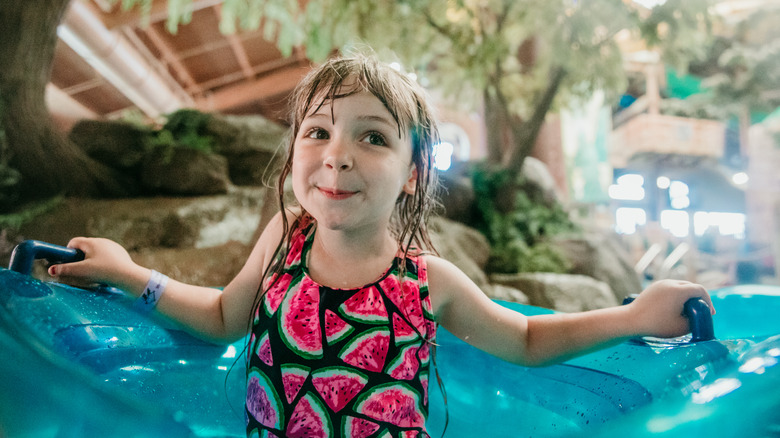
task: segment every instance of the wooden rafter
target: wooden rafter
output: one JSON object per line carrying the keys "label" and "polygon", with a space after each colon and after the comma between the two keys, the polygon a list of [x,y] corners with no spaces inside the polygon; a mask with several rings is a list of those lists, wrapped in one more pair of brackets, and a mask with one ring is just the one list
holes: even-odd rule
{"label": "wooden rafter", "polygon": [[189,71],[169,45],[160,34],[152,25],[142,30],[156,48],[161,54],[163,59],[176,73],[180,80],[184,82],[185,88],[191,95],[197,94],[201,94],[203,90],[194,79]]}
{"label": "wooden rafter", "polygon": [[[253,67],[250,76],[253,78],[257,76],[266,75],[276,71],[299,67],[303,64],[303,58],[293,56],[293,57],[270,61],[257,66]],[[245,78],[244,72],[235,72],[230,74],[224,75],[208,81],[201,83],[201,87],[206,90],[214,89],[240,81]]]}
{"label": "wooden rafter", "polygon": [[[241,42],[240,38],[235,34],[225,35],[229,43],[233,53],[239,64],[245,77],[249,79],[253,77],[254,73],[245,49]],[[221,21],[222,17],[222,4],[213,6],[213,8],[217,16],[218,21]]]}
{"label": "wooden rafter", "polygon": [[292,90],[310,69],[308,66],[297,65],[271,73],[252,81],[247,81],[222,89],[196,101],[196,107],[203,111],[218,111],[238,107],[249,102],[264,100]]}

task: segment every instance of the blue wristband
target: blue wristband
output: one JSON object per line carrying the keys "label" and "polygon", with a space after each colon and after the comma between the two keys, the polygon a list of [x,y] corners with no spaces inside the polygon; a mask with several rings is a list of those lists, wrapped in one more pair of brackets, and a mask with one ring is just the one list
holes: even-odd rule
{"label": "blue wristband", "polygon": [[146,312],[152,312],[164,291],[168,281],[168,277],[152,269],[151,276],[142,294],[135,300],[134,307],[137,309]]}

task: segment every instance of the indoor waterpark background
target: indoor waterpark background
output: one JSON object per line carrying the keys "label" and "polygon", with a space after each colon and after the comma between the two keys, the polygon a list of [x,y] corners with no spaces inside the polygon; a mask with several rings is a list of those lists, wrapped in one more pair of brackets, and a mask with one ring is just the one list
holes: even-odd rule
{"label": "indoor waterpark background", "polygon": [[[530,396],[555,393],[568,378],[579,397],[596,400],[570,420],[568,400],[523,400],[524,409],[555,414],[524,416],[570,431],[586,431],[591,418],[605,423],[647,403],[656,410],[640,421],[649,436],[661,431],[700,437],[679,425],[695,422],[727,436],[749,436],[747,427],[726,433],[723,425],[745,403],[756,408],[750,417],[763,437],[778,435],[777,398],[761,388],[778,382],[777,303],[780,278],[780,84],[780,2],[773,0],[573,0],[550,2],[499,0],[398,1],[49,0],[4,2],[0,10],[0,197],[0,267],[8,266],[13,249],[28,238],[65,246],[73,236],[101,236],[119,241],[137,262],[185,282],[221,288],[238,272],[264,225],[276,211],[273,181],[287,133],[287,102],[293,88],[313,66],[336,54],[370,50],[428,90],[437,106],[442,138],[435,151],[443,206],[431,223],[435,247],[493,297],[526,312],[571,312],[617,305],[652,281],[671,277],[705,284],[718,301],[716,341],[637,345],[628,343],[613,351],[537,372],[477,356],[472,359],[503,377],[518,375],[531,384]],[[58,403],[64,394],[79,393],[90,408],[111,410],[129,428],[138,419],[117,398],[103,404],[98,386],[80,370],[17,403],[10,401],[27,380],[37,386],[38,369],[74,370],[47,355],[25,356],[46,343],[51,332],[88,351],[78,358],[133,396],[155,398],[150,384],[189,382],[206,373],[223,390],[237,349],[216,352],[211,344],[181,349],[179,338],[131,313],[107,296],[77,294],[60,285],[46,290],[36,282],[25,292],[9,270],[0,270],[1,346],[23,358],[4,365],[23,383],[0,382],[0,432],[38,430],[25,403]],[[121,328],[126,320],[150,330],[82,341],[73,329],[46,328],[45,342],[14,343],[28,313],[58,322],[77,313],[70,308],[50,318],[49,302],[95,313]],[[515,395],[488,382],[472,384],[472,369],[457,369],[447,376],[453,384],[452,411],[473,409],[475,402],[516,412]],[[79,430],[111,430],[97,415],[89,416],[73,406],[53,411],[49,436],[79,436]],[[220,406],[205,414],[202,394],[189,394],[193,411],[160,418],[160,431],[175,422],[187,437],[197,422],[226,421]],[[134,362],[147,341],[139,333],[149,333],[173,357],[145,380],[138,377],[155,367]],[[444,333],[443,363],[471,360],[475,354]],[[117,364],[113,370],[95,352],[103,348]],[[598,377],[610,380],[619,394],[606,394]],[[49,281],[42,262],[34,267],[32,276]],[[221,436],[211,422],[197,436]],[[617,423],[617,427],[638,434],[637,423]],[[100,313],[100,299],[113,306],[109,316]],[[470,394],[477,387],[489,390],[484,400]],[[78,313],[75,326],[89,326],[89,319]],[[673,392],[670,404],[649,403]],[[432,408],[436,430],[441,413]],[[622,369],[613,358],[636,367]]]}
{"label": "indoor waterpark background", "polygon": [[[445,190],[443,215],[435,224],[441,249],[492,295],[556,307],[544,290],[567,289],[566,296],[587,308],[605,305],[597,296],[624,297],[650,279],[683,278],[714,287],[744,283],[777,284],[780,216],[778,77],[778,33],[770,23],[779,10],[773,1],[664,2],[564,2],[563,6],[514,5],[505,11],[499,5],[435,2],[363,10],[362,2],[331,5],[339,25],[314,12],[326,2],[312,2],[305,8],[280,2],[228,8],[219,1],[143,2],[127,12],[113,1],[58,1],[63,17],[29,16],[58,22],[52,53],[28,47],[16,54],[19,67],[5,69],[0,169],[2,173],[0,260],[6,261],[14,245],[29,237],[64,244],[74,235],[100,235],[121,241],[139,257],[189,281],[219,286],[232,277],[270,211],[267,164],[285,137],[286,96],[310,66],[338,50],[348,51],[366,45],[426,86],[436,99],[442,122],[442,141],[436,154]],[[11,93],[25,76],[26,88],[45,87],[45,106],[34,93]],[[19,38],[3,44],[35,44],[34,32],[18,23]],[[27,74],[30,64],[52,74],[45,84]],[[370,18],[387,24],[382,31],[364,25]],[[562,28],[552,30],[543,20],[555,20]],[[24,57],[49,60],[25,64]],[[404,29],[420,28],[413,36]]]}

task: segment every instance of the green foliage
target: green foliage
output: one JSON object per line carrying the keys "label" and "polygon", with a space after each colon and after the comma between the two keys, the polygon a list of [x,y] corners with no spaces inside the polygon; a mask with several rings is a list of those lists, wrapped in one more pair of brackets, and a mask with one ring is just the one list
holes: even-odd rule
{"label": "green foliage", "polygon": [[665,64],[674,66],[678,71],[683,72],[687,70],[689,62],[702,56],[711,40],[712,18],[707,11],[713,0],[669,0],[653,8],[648,16],[638,22],[639,36],[652,47],[657,47]]}
{"label": "green foliage", "polygon": [[683,117],[713,120],[726,120],[729,116],[729,112],[722,106],[713,104],[709,96],[701,95],[694,95],[686,99],[663,99],[660,103],[660,110],[662,114]]}
{"label": "green foliage", "polygon": [[[513,186],[508,170],[494,169],[487,166],[479,166],[473,171],[472,177],[480,218],[475,225],[487,238],[491,245],[491,255],[488,264],[488,271],[505,273],[524,272],[566,272],[570,266],[565,256],[548,243],[552,236],[573,232],[578,229],[560,205],[548,206],[539,200],[535,200],[523,190],[514,191],[515,208],[508,212],[502,212],[497,206],[507,187]],[[523,181],[518,181],[515,186],[519,187]]]}
{"label": "green foliage", "polygon": [[16,230],[20,229],[22,225],[31,221],[37,217],[53,209],[64,201],[64,197],[59,196],[54,197],[34,202],[23,206],[13,213],[4,214],[0,214],[0,229],[4,230],[7,229]]}
{"label": "green foliage", "polygon": [[0,160],[0,212],[7,211],[13,207],[18,199],[18,188],[21,181],[21,176],[20,172],[10,166],[2,160]]}
{"label": "green foliage", "polygon": [[160,130],[155,133],[151,143],[153,147],[163,147],[167,148],[180,147],[184,147],[208,153],[214,152],[214,139],[205,133],[207,124],[211,118],[210,114],[191,109],[182,109],[168,115],[167,121]]}
{"label": "green foliage", "polygon": [[[624,88],[623,58],[615,36],[624,31],[645,38],[649,46],[661,46],[678,65],[695,53],[709,26],[707,11],[709,0],[669,0],[663,5],[653,8],[650,14],[639,14],[636,4],[620,0],[587,0],[552,2],[540,0],[406,0],[377,2],[372,0],[312,0],[302,3],[296,0],[225,0],[222,4],[220,29],[225,33],[234,33],[238,28],[254,30],[262,23],[264,39],[275,43],[284,56],[289,56],[295,47],[305,47],[307,57],[316,62],[322,61],[334,50],[367,43],[378,51],[389,49],[424,82],[429,81],[447,97],[465,107],[476,107],[484,92],[503,95],[512,113],[524,118],[533,110],[535,99],[546,86],[552,71],[562,68],[568,73],[561,93],[565,99],[588,96],[594,89],[617,92]],[[169,0],[168,27],[174,32],[179,23],[186,23],[191,16],[191,0]],[[143,15],[151,6],[151,0],[121,0],[125,9],[140,5]],[[525,46],[531,47],[531,56],[519,56]]]}
{"label": "green foliage", "polygon": [[[19,171],[13,168],[8,164],[9,160],[9,150],[4,127],[0,123],[0,212],[7,211],[11,209],[16,203],[19,191],[18,189],[21,182],[21,175]],[[5,106],[1,97],[0,100],[0,120],[2,120]]]}
{"label": "green foliage", "polygon": [[722,120],[737,115],[771,112],[780,105],[780,94],[777,89],[780,82],[780,31],[776,25],[777,21],[780,17],[780,10],[768,8],[743,17],[741,21],[724,26],[727,31],[716,32],[715,36],[705,44],[700,44],[701,52],[691,62],[690,71],[701,79],[704,92],[696,96],[700,100],[716,110],[711,112]]}

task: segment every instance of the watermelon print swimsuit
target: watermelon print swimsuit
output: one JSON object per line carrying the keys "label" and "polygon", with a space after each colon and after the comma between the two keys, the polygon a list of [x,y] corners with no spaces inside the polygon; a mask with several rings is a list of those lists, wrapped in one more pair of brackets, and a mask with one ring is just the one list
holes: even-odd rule
{"label": "watermelon print swimsuit", "polygon": [[424,428],[428,410],[428,392],[430,344],[436,337],[428,292],[426,266],[423,256],[407,256],[404,278],[399,278],[399,265],[404,259],[397,255],[389,269],[375,283],[353,290],[335,289],[317,284],[309,277],[305,264],[317,225],[312,219],[303,219],[294,234],[282,273],[267,280],[275,283],[263,298],[254,315],[248,360],[246,409],[248,437],[429,437]]}

